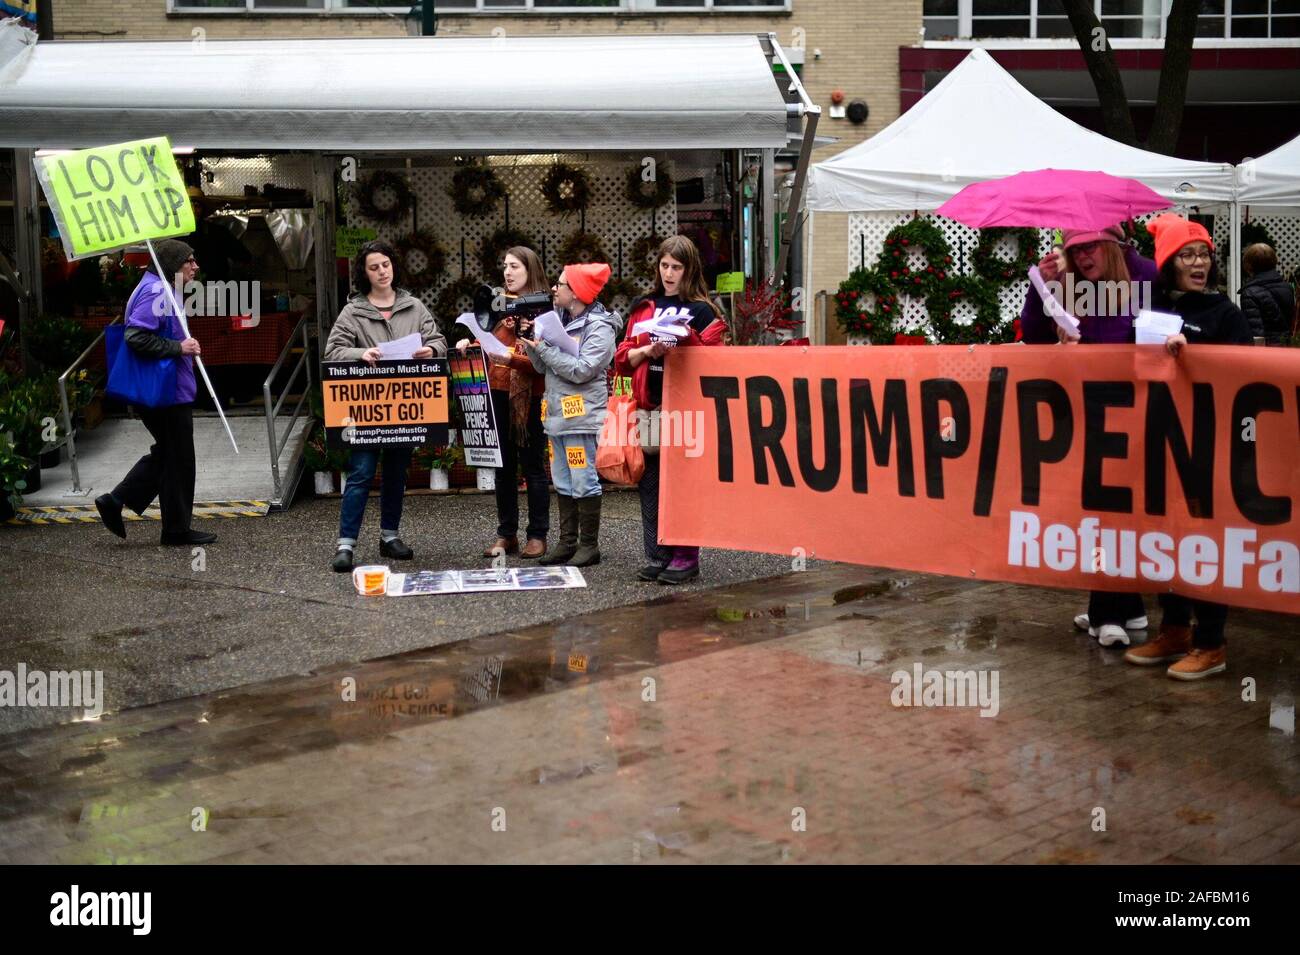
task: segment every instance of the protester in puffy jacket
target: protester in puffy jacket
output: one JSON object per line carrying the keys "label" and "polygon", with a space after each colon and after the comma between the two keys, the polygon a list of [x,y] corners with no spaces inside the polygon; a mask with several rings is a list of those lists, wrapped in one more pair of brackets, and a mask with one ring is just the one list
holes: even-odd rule
{"label": "protester in puffy jacket", "polygon": [[[513,352],[507,357],[489,356],[488,372],[490,389],[499,435],[503,467],[496,469],[495,490],[498,521],[497,538],[483,550],[484,557],[518,553],[521,558],[539,558],[545,554],[549,523],[549,484],[545,468],[546,440],[540,414],[545,378],[535,371],[518,336],[530,337],[532,320],[524,319],[517,324],[513,316],[502,316],[490,332]],[[506,299],[549,290],[538,253],[524,246],[510,247],[503,255],[503,291]],[[521,465],[527,483],[528,517],[525,547],[520,551],[518,539],[519,512],[518,475]],[[457,345],[462,354],[478,345],[466,339]]]}
{"label": "protester in puffy jacket", "polygon": [[[377,345],[418,333],[422,344],[413,354],[414,359],[446,356],[446,342],[431,314],[421,301],[398,287],[397,254],[386,242],[372,241],[363,245],[354,260],[353,281],[356,292],[343,307],[329,334],[324,355],[324,361],[376,363],[382,357]],[[371,482],[382,457],[380,554],[396,560],[411,560],[414,552],[399,537],[398,530],[402,513],[406,474],[414,448],[407,445],[372,448],[355,446],[350,449],[350,465],[340,511],[340,530],[332,569],[343,574],[353,569],[353,555],[364,515]]]}
{"label": "protester in puffy jacket", "polygon": [[[1147,227],[1156,236],[1156,260],[1160,268],[1156,305],[1158,310],[1177,313],[1183,320],[1182,332],[1167,339],[1167,348],[1176,356],[1190,343],[1253,345],[1253,336],[1243,313],[1224,295],[1215,291],[1217,274],[1212,238],[1204,227],[1171,213],[1155,218]],[[1157,636],[1125,653],[1125,661],[1146,667],[1175,661],[1166,670],[1168,677],[1186,681],[1200,679],[1226,671],[1225,626],[1228,608],[1222,604],[1166,593],[1157,597],[1163,612]],[[1197,502],[1188,502],[1193,514],[1199,510]]]}
{"label": "protester in puffy jacket", "polygon": [[595,300],[611,275],[608,264],[566,264],[560,279],[553,289],[554,301],[565,331],[577,344],[578,354],[572,355],[559,346],[541,339],[520,338],[535,369],[546,374],[543,422],[551,443],[552,481],[556,490],[560,523],[560,538],[555,549],[538,562],[547,565],[570,563],[581,568],[600,562],[598,542],[601,519],[602,492],[596,465],[596,441],[604,421],[608,398],[607,373],[623,323],[617,314],[609,312]]}
{"label": "protester in puffy jacket", "polygon": [[1245,248],[1242,265],[1246,280],[1241,290],[1241,308],[1255,336],[1264,338],[1267,345],[1279,345],[1288,343],[1295,323],[1296,305],[1294,289],[1277,270],[1277,257],[1273,248],[1265,243],[1257,243]]}
{"label": "protester in puffy jacket", "polygon": [[[198,341],[187,336],[166,294],[164,281],[179,289],[195,278],[198,268],[191,246],[177,240],[163,240],[154,246],[162,276],[152,269],[144,274],[127,303],[124,338],[128,348],[149,359],[177,358],[175,403],[156,408],[138,407],[137,413],[155,441],[148,454],[141,458],[113,490],[95,499],[96,507],[106,528],[121,538],[127,537],[121,511],[127,506],[139,515],[158,497],[161,513],[161,544],[177,546],[210,544],[216,541],[216,534],[191,530],[196,471],[192,414],[197,389],[192,359],[201,353]],[[177,304],[183,308],[182,296],[177,294]]]}
{"label": "protester in puffy jacket", "polygon": [[[1115,225],[1099,231],[1065,230],[1063,251],[1049,253],[1038,265],[1044,282],[1061,284],[1063,307],[1080,321],[1078,340],[1085,344],[1104,343],[1130,343],[1134,341],[1132,322],[1140,308],[1148,307],[1157,272],[1155,263],[1141,256],[1133,246],[1124,243],[1122,227]],[[1054,344],[1068,337],[1045,311],[1041,297],[1031,284],[1021,314],[1022,339],[1029,344]]]}
{"label": "protester in puffy jacket", "polygon": [[[614,374],[635,379],[634,393],[639,411],[653,413],[661,406],[665,356],[670,349],[684,345],[720,344],[727,326],[708,294],[698,250],[690,238],[678,235],[665,240],[658,249],[655,279],[651,293],[630,308],[626,335],[617,352]],[[637,572],[638,579],[678,585],[699,576],[699,548],[658,544],[660,458],[657,446],[645,446],[645,469],[638,483],[643,529],[643,543],[647,564]],[[684,316],[687,335],[679,337],[667,332],[633,334],[634,325],[647,319],[666,318],[675,315]]]}

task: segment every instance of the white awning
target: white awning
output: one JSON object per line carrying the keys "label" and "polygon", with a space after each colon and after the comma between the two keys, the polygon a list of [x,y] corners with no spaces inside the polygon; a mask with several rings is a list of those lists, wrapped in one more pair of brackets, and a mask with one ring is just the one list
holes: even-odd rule
{"label": "white awning", "polygon": [[807,205],[815,211],[878,211],[933,210],[970,183],[999,178],[1025,171],[1048,168],[1095,170],[1139,180],[1174,203],[1188,205],[1229,203],[1235,196],[1233,165],[1183,160],[1124,145],[1078,125],[1028,92],[983,49],[975,49],[947,77],[890,126],[858,145],[811,167]]}
{"label": "white awning", "polygon": [[786,147],[787,108],[758,35],[507,37],[407,37],[376,39],[36,42],[28,29],[0,23],[0,147],[78,148],[167,134],[174,145],[224,149],[534,151]]}

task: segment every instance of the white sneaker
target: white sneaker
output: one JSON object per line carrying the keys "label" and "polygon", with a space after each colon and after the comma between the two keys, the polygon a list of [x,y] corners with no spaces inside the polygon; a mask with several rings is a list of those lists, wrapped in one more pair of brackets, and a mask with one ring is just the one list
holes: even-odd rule
{"label": "white sneaker", "polygon": [[1106,624],[1096,629],[1096,634],[1099,644],[1104,647],[1109,647],[1118,643],[1128,647],[1130,643],[1130,638],[1125,628],[1115,624]]}
{"label": "white sneaker", "polygon": [[[1075,615],[1074,624],[1078,629],[1088,631],[1091,636],[1097,636],[1097,628],[1091,627],[1089,621],[1089,617],[1087,613]],[[1124,626],[1126,630],[1146,630],[1149,623],[1147,615],[1128,619]]]}

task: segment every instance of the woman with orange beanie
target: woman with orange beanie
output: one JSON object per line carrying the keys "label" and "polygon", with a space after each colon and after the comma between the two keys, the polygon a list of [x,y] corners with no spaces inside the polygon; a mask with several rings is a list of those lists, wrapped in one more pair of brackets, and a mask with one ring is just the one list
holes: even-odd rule
{"label": "woman with orange beanie", "polygon": [[[1157,310],[1176,313],[1184,319],[1181,333],[1168,337],[1166,347],[1176,357],[1188,344],[1253,344],[1252,332],[1241,310],[1216,288],[1217,274],[1212,237],[1202,225],[1169,213],[1152,220],[1147,227],[1156,239],[1156,260],[1159,271],[1155,300]],[[1159,595],[1162,617],[1157,637],[1126,652],[1125,661],[1141,667],[1172,663],[1165,672],[1170,678],[1187,681],[1202,679],[1227,670],[1224,630],[1228,607],[1211,602],[1168,593]],[[1194,514],[1200,502],[1188,502]]]}

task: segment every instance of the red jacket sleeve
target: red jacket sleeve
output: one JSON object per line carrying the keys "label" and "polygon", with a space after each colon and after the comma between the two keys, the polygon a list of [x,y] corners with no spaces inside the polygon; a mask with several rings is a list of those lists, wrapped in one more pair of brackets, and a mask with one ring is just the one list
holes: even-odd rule
{"label": "red jacket sleeve", "polygon": [[630,313],[627,320],[625,337],[617,347],[614,362],[614,374],[621,377],[631,376],[634,372],[627,358],[628,353],[633,349],[648,344],[648,336],[644,334],[636,336],[632,336],[632,329],[637,323],[650,317],[653,312],[653,306],[651,302],[645,302]]}

